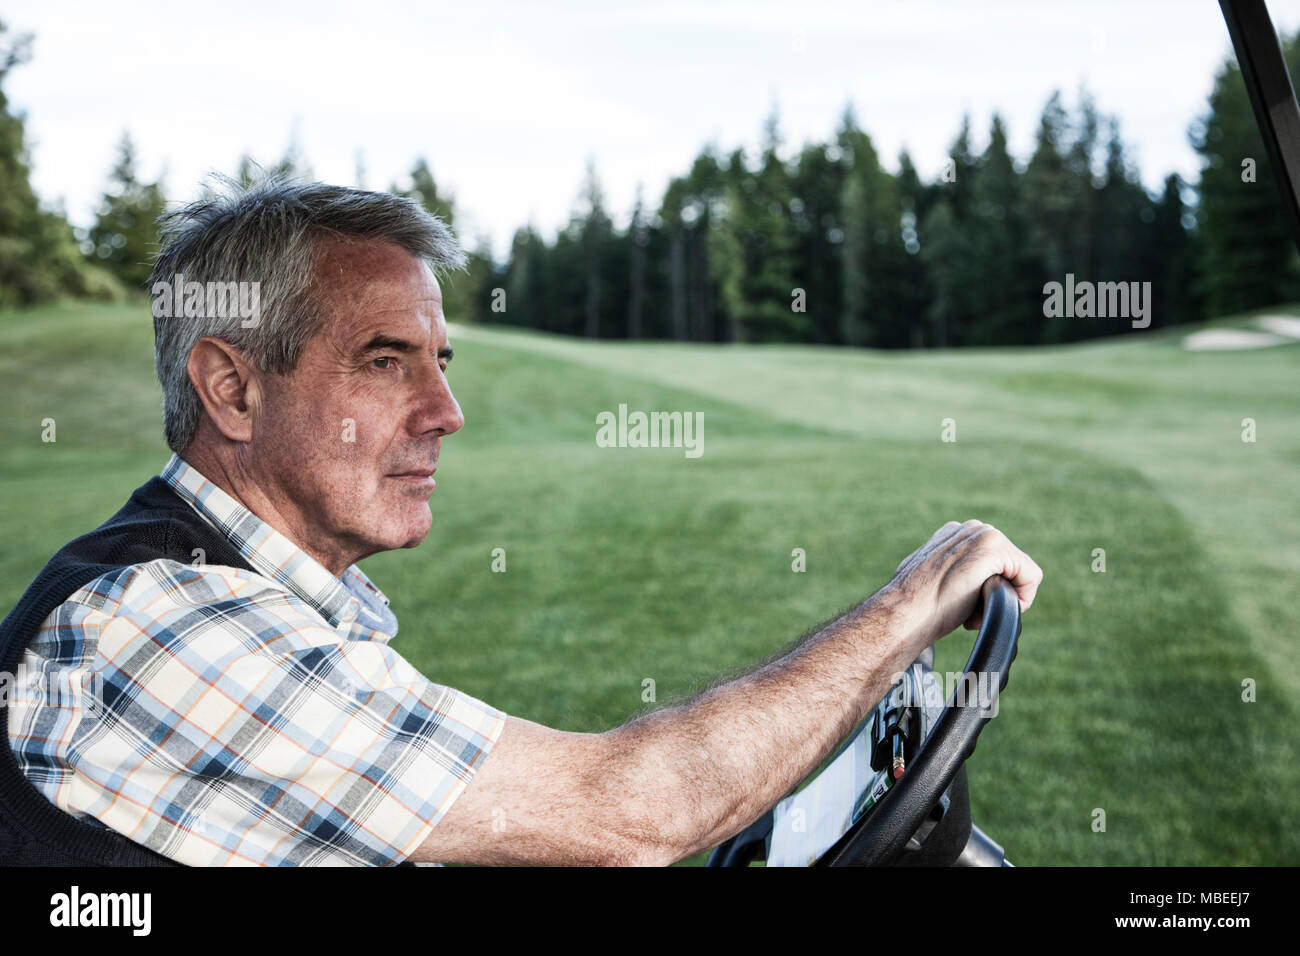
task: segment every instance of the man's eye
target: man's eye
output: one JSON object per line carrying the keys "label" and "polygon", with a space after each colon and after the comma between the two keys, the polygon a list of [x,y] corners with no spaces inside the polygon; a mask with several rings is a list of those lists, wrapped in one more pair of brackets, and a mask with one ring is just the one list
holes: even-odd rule
{"label": "man's eye", "polygon": [[374,359],[372,363],[376,367],[382,369],[387,369],[391,367],[390,363],[394,360],[390,357],[385,356]]}

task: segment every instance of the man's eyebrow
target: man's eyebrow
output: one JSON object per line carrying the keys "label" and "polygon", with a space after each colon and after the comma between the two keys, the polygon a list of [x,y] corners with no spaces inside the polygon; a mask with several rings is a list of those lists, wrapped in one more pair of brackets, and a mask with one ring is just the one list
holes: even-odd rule
{"label": "man's eyebrow", "polygon": [[[374,336],[364,345],[358,349],[356,355],[361,356],[376,351],[394,351],[406,353],[418,350],[419,346],[413,342],[380,333]],[[449,346],[445,346],[437,352],[439,359],[450,362],[454,355],[454,350]]]}
{"label": "man's eyebrow", "polygon": [[364,345],[357,350],[357,355],[363,355],[370,352],[385,350],[389,351],[408,352],[416,350],[417,346],[411,342],[380,333],[374,336]]}

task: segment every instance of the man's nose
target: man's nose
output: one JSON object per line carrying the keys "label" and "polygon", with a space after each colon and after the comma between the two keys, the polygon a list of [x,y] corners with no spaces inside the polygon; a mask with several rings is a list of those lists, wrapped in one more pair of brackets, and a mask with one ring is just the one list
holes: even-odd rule
{"label": "man's nose", "polygon": [[434,431],[441,435],[449,435],[459,430],[464,424],[464,416],[459,404],[453,394],[444,372],[436,367],[422,397],[421,409],[416,430],[421,434]]}

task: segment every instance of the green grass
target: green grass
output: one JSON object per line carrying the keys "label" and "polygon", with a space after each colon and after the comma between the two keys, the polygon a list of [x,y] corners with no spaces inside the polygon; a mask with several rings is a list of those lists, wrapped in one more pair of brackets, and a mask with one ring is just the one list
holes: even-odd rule
{"label": "green grass", "polygon": [[[433,679],[454,685],[513,714],[570,730],[607,730],[643,710],[643,679],[654,679],[660,705],[773,651],[885,583],[900,559],[946,520],[978,517],[1002,528],[1046,569],[1045,588],[1028,616],[1000,716],[988,727],[970,764],[974,816],[1018,864],[1256,864],[1300,861],[1296,581],[1300,576],[1300,345],[1237,353],[1184,353],[1172,332],[1058,348],[893,354],[813,348],[593,343],[500,329],[456,327],[453,383],[468,425],[443,445],[433,533],[422,548],[373,557],[364,566],[390,596],[403,628],[394,645]],[[8,606],[58,545],[102,520],[165,461],[147,313],[139,308],[74,305],[0,316],[0,396],[3,400],[0,601]],[[597,449],[594,442],[596,412],[618,407],[704,411],[705,456],[688,461],[680,450]],[[939,670],[958,670],[970,648],[967,631],[940,642]],[[492,548],[506,548],[507,573],[490,572]],[[58,442],[41,443],[41,419],[56,419]],[[1256,419],[1258,442],[1241,442],[1241,419]],[[790,572],[794,547],[807,551],[807,573]],[[957,442],[940,442],[942,419],[956,420]],[[1241,702],[1242,679],[1256,681],[1258,702]],[[1091,571],[1093,548],[1106,549],[1106,573]],[[1107,832],[1092,832],[1093,809],[1106,810]]]}

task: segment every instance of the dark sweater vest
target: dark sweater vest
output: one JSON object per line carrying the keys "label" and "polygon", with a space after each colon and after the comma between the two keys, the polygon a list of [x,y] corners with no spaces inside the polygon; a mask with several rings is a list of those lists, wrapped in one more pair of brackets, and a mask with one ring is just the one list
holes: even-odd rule
{"label": "dark sweater vest", "polygon": [[[195,548],[201,548],[206,563],[253,571],[229,540],[197,514],[167,483],[157,476],[134,491],[125,506],[98,528],[64,546],[46,565],[0,626],[0,673],[13,674],[44,619],[85,584],[116,569],[166,558],[190,565]],[[111,830],[86,824],[58,808],[22,774],[8,739],[8,706],[0,706],[0,865],[143,866],[180,865]]]}

